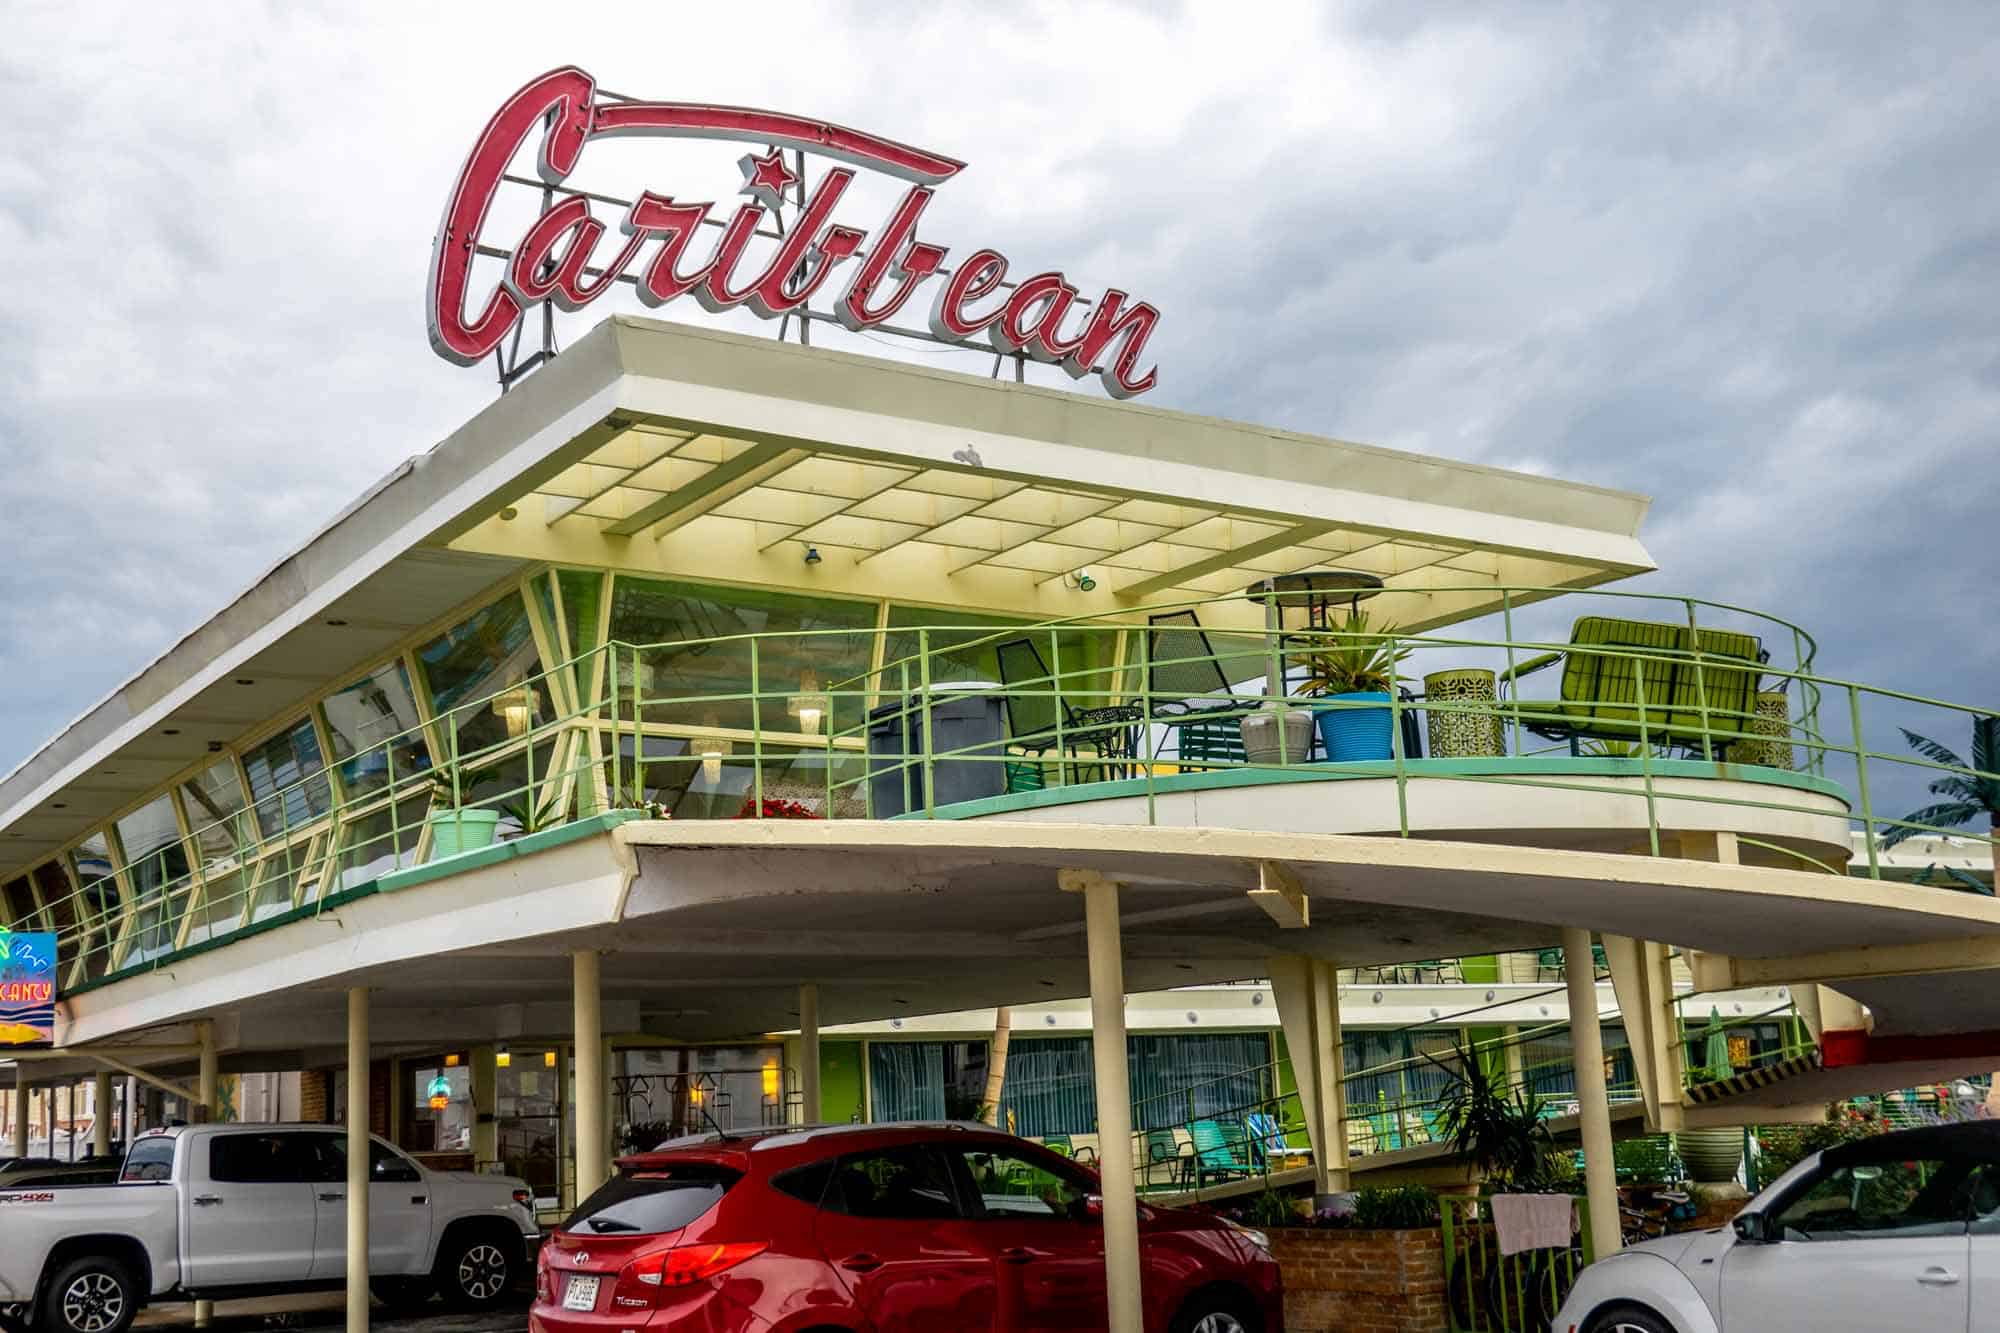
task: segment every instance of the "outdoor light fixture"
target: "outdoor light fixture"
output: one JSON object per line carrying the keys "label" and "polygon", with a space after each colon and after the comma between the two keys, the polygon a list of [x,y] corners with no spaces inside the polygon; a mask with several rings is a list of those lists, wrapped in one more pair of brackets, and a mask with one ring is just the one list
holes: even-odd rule
{"label": "outdoor light fixture", "polygon": [[496,1068],[511,1068],[511,1052],[504,1047],[496,1049],[495,1058]]}
{"label": "outdoor light fixture", "polygon": [[1085,592],[1092,592],[1098,585],[1087,569],[1080,569],[1064,576],[1064,582],[1066,586]]}
{"label": "outdoor light fixture", "polygon": [[804,563],[809,566],[813,566],[822,562],[822,557],[814,545],[808,544],[804,556]]}
{"label": "outdoor light fixture", "polygon": [[545,1067],[550,1068],[554,1068],[557,1062],[555,1050],[545,1051],[543,1062]]}
{"label": "outdoor light fixture", "polygon": [[767,1099],[774,1100],[778,1097],[780,1081],[780,1068],[774,1063],[768,1063],[762,1067],[761,1074],[763,1096]]}
{"label": "outdoor light fixture", "polygon": [[723,758],[732,753],[733,746],[730,741],[722,739],[706,739],[698,741],[703,779],[712,787],[720,784]]}
{"label": "outdoor light fixture", "polygon": [[509,739],[519,738],[528,731],[539,711],[539,699],[531,687],[524,684],[497,694],[491,704],[491,711],[504,722]]}

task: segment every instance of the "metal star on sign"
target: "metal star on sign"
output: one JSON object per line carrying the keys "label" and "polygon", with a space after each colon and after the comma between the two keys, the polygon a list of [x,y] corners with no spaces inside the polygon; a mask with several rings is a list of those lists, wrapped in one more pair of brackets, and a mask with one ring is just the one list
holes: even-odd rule
{"label": "metal star on sign", "polygon": [[799,176],[783,163],[782,149],[774,147],[765,155],[746,154],[738,161],[746,182],[740,192],[746,194],[775,214],[785,198],[785,191],[798,182]]}

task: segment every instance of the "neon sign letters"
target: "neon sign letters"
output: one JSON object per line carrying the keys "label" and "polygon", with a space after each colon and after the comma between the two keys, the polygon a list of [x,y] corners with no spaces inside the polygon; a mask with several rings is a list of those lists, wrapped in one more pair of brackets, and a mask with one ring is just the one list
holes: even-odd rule
{"label": "neon sign letters", "polygon": [[[501,344],[532,305],[546,300],[567,311],[580,310],[629,274],[643,303],[658,307],[687,294],[712,313],[744,306],[765,319],[793,313],[845,275],[831,314],[851,331],[883,325],[931,283],[928,329],[941,342],[968,344],[983,336],[994,349],[1060,366],[1074,378],[1096,373],[1109,394],[1125,399],[1156,384],[1157,368],[1140,368],[1145,345],[1160,317],[1156,308],[1114,287],[1088,302],[1059,270],[1030,274],[1008,286],[1009,261],[995,249],[976,249],[947,269],[947,248],[918,238],[918,226],[938,186],[964,168],[963,162],[863,132],[783,113],[693,103],[598,101],[592,76],[566,66],[534,79],[506,101],[480,134],[449,197],[434,247],[428,291],[429,338],[438,354],[460,365],[474,365]],[[627,208],[614,239],[582,195],[560,190],[590,141],[627,136],[730,140],[768,147],[741,157],[743,202],[723,221],[712,249],[695,238],[718,205],[644,190]],[[474,293],[471,271],[483,226],[511,157],[538,134],[537,173],[558,194],[505,255],[503,275],[490,291]],[[802,182],[783,157],[789,148],[842,162],[821,175],[767,260],[745,259],[760,226]],[[900,200],[872,233],[833,219],[858,169],[876,171],[909,183]]]}

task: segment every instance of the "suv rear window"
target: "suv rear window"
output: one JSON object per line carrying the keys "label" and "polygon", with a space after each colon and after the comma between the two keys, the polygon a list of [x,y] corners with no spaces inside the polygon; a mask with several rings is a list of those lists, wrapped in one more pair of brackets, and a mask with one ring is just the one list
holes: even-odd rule
{"label": "suv rear window", "polygon": [[604,1234],[620,1233],[654,1234],[678,1230],[701,1216],[716,1204],[741,1176],[739,1171],[708,1163],[678,1163],[667,1166],[636,1169],[613,1178],[588,1198],[562,1226],[565,1231]]}
{"label": "suv rear window", "polygon": [[174,1153],[174,1139],[170,1137],[159,1137],[141,1140],[133,1145],[124,1162],[121,1179],[129,1182],[164,1181],[170,1179]]}

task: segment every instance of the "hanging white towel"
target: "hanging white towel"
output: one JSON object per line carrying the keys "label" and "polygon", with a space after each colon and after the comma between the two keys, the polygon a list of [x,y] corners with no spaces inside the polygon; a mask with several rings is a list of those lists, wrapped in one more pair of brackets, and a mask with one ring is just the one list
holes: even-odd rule
{"label": "hanging white towel", "polygon": [[1511,1194],[1492,1196],[1491,1203],[1497,1239],[1502,1256],[1534,1249],[1567,1247],[1571,1242],[1574,1226],[1574,1201],[1571,1196],[1558,1194]]}

